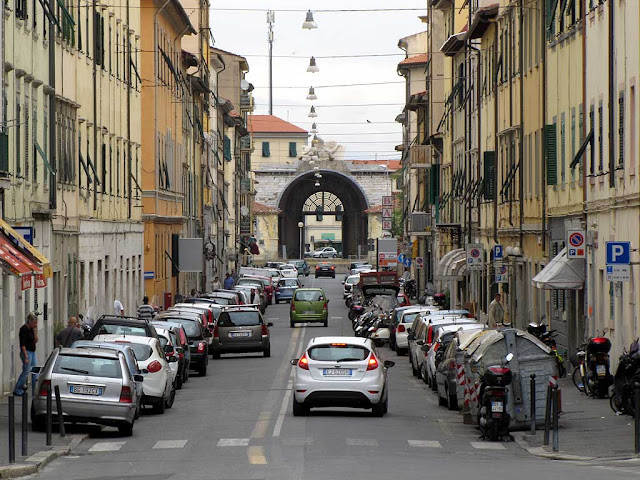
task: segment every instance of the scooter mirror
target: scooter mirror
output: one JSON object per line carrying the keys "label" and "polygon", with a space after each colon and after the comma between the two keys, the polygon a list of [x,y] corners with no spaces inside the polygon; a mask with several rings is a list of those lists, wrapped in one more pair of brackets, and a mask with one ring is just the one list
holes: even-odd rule
{"label": "scooter mirror", "polygon": [[505,358],[507,363],[511,361],[512,360],[514,356],[513,353],[508,353],[510,354],[507,354]]}

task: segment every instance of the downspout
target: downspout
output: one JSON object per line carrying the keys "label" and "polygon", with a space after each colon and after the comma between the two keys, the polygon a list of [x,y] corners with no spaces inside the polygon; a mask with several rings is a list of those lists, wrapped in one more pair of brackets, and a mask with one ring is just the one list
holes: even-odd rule
{"label": "downspout", "polygon": [[[542,188],[542,246],[543,256],[546,252],[547,234],[547,183],[546,179],[547,171],[547,166],[546,162],[547,156],[546,139],[544,135],[547,118],[547,70],[546,61],[547,57],[546,42],[546,27],[547,23],[546,14],[546,9],[542,7],[542,20],[541,24],[542,30],[540,33],[541,52],[542,90],[542,110],[543,126],[541,138],[542,146],[542,178],[541,182]],[[587,20],[583,18],[583,23]]]}
{"label": "downspout", "polygon": [[[513,100],[514,78],[506,78],[509,83],[509,129],[513,127],[514,120],[513,109]],[[508,192],[509,212],[509,225],[513,227],[513,189],[510,184]],[[511,143],[507,144],[508,157],[510,158],[509,167],[509,174],[510,174],[513,167],[510,162],[516,163],[511,156]],[[512,70],[508,72],[508,75],[512,75],[514,66],[510,61],[509,64]],[[513,37],[510,35],[509,34],[509,41]],[[510,44],[511,50],[515,47]],[[509,181],[513,182],[513,178]],[[513,38],[516,38],[514,33]],[[508,174],[508,178],[512,178],[509,176]]]}
{"label": "downspout", "polygon": [[[476,173],[476,181],[479,182],[481,174],[481,122],[481,95],[480,91],[481,85],[481,49],[469,44],[469,48],[478,54],[478,62],[476,68],[476,82],[477,86],[476,91],[477,126],[477,150]],[[477,198],[478,232],[480,236],[481,230],[481,197],[480,186],[478,186],[477,194]]]}
{"label": "downspout", "polygon": [[[498,176],[500,162],[498,161],[499,157],[499,141],[498,130],[499,126],[498,117],[498,87],[497,68],[495,74],[493,81],[494,89],[494,136],[495,164],[495,179],[493,204],[494,210],[494,240],[497,245],[499,243],[498,232],[498,194],[497,189],[499,174]],[[493,50],[494,60],[497,65],[498,53],[498,41],[499,37],[498,28],[498,23],[497,20],[494,24],[494,37]],[[504,63],[503,61],[501,68],[504,68]]]}
{"label": "downspout", "polygon": [[[130,32],[128,31],[127,39],[128,45],[128,72],[127,105],[127,127],[128,149],[127,155],[128,157],[127,167],[128,171],[127,179],[128,201],[128,218],[131,219],[132,215],[132,159],[131,136],[131,90],[132,86],[131,75],[131,67],[132,63],[131,52],[131,43],[129,39]],[[127,0],[126,5],[126,11],[127,29],[130,29],[130,0]]]}
{"label": "downspout", "polygon": [[[594,272],[595,260],[594,261],[595,252],[593,244],[587,245],[590,250],[591,264],[585,258],[586,267],[586,271],[583,302],[584,306],[585,325],[582,339],[586,339],[589,334],[592,316],[590,310],[592,302],[595,283],[595,278],[592,282],[592,273]],[[587,79],[586,34],[586,0],[580,0],[582,4],[582,10],[585,14],[582,20],[582,70],[583,90],[582,94],[583,114],[583,138],[587,128],[586,123],[589,113],[587,102]],[[583,223],[586,232],[589,229],[588,220],[587,168],[583,159],[582,168],[583,210]],[[591,141],[591,149],[593,150],[595,142]]]}
{"label": "downspout", "polygon": [[524,42],[523,25],[523,0],[519,0],[519,59],[520,81],[519,95],[520,99],[520,127],[519,150],[519,166],[518,170],[519,186],[519,246],[523,252],[523,246],[524,234],[523,230],[524,214],[524,72],[524,62],[523,57],[524,51],[523,40]]}
{"label": "downspout", "polygon": [[[98,137],[97,132],[98,128],[97,109],[97,52],[95,51],[96,39],[100,31],[100,26],[99,22],[96,22],[97,9],[96,4],[96,0],[92,0],[93,27],[94,54],[92,59],[93,79],[93,137],[94,167],[97,166],[98,152],[97,141]],[[97,179],[94,171],[94,180],[93,184],[94,188],[93,197],[93,211],[97,210],[97,196],[98,190]]]}
{"label": "downspout", "polygon": [[609,166],[609,188],[615,188],[615,147],[614,142],[615,138],[614,127],[614,122],[615,102],[614,102],[616,86],[615,85],[615,43],[614,2],[609,0],[608,9],[609,18],[608,21],[608,66],[609,70],[608,81],[609,92],[608,107],[609,110],[608,115],[609,130],[608,134]]}
{"label": "downspout", "polygon": [[[57,164],[56,153],[56,108],[55,95],[56,75],[55,52],[56,45],[55,32],[55,25],[50,14],[49,19],[49,85],[52,89],[48,99],[49,103],[49,158],[51,169],[55,169]],[[50,183],[49,196],[49,208],[56,211],[57,205],[57,191],[56,176],[54,172],[49,171],[49,179]],[[3,204],[2,218],[5,218],[4,213],[4,189],[2,192],[2,206]],[[2,38],[2,48],[4,51],[4,38]],[[4,22],[4,14],[1,21]]]}

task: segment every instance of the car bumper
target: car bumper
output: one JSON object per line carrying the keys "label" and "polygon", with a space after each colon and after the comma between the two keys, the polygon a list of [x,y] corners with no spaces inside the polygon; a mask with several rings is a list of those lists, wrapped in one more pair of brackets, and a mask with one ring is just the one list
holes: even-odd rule
{"label": "car bumper", "polygon": [[207,361],[206,354],[204,353],[191,353],[190,368],[197,369],[199,365],[203,364]]}
{"label": "car bumper", "polygon": [[396,346],[400,348],[408,348],[408,337],[406,333],[397,333],[396,331],[395,338]]}
{"label": "car bumper", "polygon": [[241,342],[237,341],[221,344],[219,339],[214,339],[212,346],[214,352],[221,353],[237,353],[260,352],[270,347],[270,341],[269,337],[263,336],[260,341],[247,341]]}
{"label": "car bumper", "polygon": [[[103,402],[92,402],[86,399],[72,399],[62,398],[62,412],[66,421],[74,421],[82,423],[94,423],[106,425],[116,425],[123,422],[131,423],[133,421],[137,407],[137,403]],[[46,415],[46,398],[38,396],[33,400],[33,413],[38,416]],[[52,403],[53,414],[57,415],[56,401]]]}
{"label": "car bumper", "polygon": [[[144,377],[143,388],[143,392],[144,396],[163,397],[164,395],[166,384],[158,380],[151,380],[148,374]],[[171,379],[173,381],[173,375]]]}
{"label": "car bumper", "polygon": [[[337,407],[360,408],[371,408],[382,400],[383,396],[383,387],[379,385],[369,385],[364,388],[359,384],[357,389],[350,385],[339,388],[315,388],[315,386],[301,384],[296,386],[294,393],[296,401],[303,404],[308,407]],[[373,391],[378,393],[369,393]]]}
{"label": "car bumper", "polygon": [[335,278],[335,271],[316,271],[315,274],[316,277],[324,276],[328,277],[332,277]]}
{"label": "car bumper", "polygon": [[312,315],[308,314],[302,314],[290,313],[290,321],[294,323],[306,323],[323,322],[327,321],[328,317],[328,312],[325,311],[323,314],[316,314]]}

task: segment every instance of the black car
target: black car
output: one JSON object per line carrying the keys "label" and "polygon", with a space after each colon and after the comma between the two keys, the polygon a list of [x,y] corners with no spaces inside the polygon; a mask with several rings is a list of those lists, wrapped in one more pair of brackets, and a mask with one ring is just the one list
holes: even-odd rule
{"label": "black car", "polygon": [[315,279],[321,276],[325,276],[335,278],[335,267],[331,263],[325,262],[321,262],[316,265],[315,271]]}
{"label": "black car", "polygon": [[88,340],[92,340],[98,335],[108,334],[137,336],[158,338],[155,328],[146,320],[141,320],[136,317],[130,317],[111,315],[102,315],[96,322],[85,338]]}
{"label": "black car", "polygon": [[178,323],[182,325],[188,337],[190,353],[191,357],[190,362],[190,368],[195,370],[202,376],[206,376],[209,356],[209,345],[212,334],[197,319],[171,312],[165,312],[156,317],[155,321],[167,321],[173,323]]}

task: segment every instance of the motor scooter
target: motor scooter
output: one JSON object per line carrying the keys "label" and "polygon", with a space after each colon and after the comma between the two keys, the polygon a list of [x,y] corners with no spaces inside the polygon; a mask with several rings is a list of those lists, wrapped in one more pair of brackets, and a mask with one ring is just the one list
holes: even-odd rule
{"label": "motor scooter", "polygon": [[[512,381],[512,371],[505,365],[494,365],[487,368],[482,377],[482,381],[479,392],[480,406],[477,420],[482,439],[487,439],[494,441],[506,439],[512,441],[513,437],[509,434],[510,416],[507,411],[508,397],[508,387]],[[505,359],[507,365],[513,358],[513,353],[508,353]]]}

